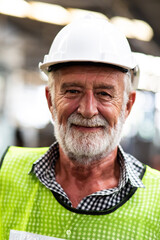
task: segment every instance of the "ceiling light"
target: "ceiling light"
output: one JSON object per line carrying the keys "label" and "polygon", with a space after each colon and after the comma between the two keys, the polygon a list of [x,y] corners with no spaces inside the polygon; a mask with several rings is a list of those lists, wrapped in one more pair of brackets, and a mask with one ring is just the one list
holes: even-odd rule
{"label": "ceiling light", "polygon": [[[59,5],[52,4],[35,1],[31,1],[27,3],[26,1],[22,0],[0,0],[0,13],[13,16],[20,17],[24,17],[39,21],[60,25],[65,25],[71,22],[76,19],[88,14],[93,14],[93,15],[107,19],[107,18],[104,14],[92,11],[77,9],[70,8],[66,9]],[[153,31],[151,27],[145,22],[140,20],[124,18],[125,17],[114,17],[109,20],[119,28],[129,38],[134,38],[145,41],[150,41],[153,36]]]}
{"label": "ceiling light", "polygon": [[155,92],[160,92],[160,67],[159,69],[160,63],[160,57],[157,56],[157,57],[140,53],[134,53],[136,59],[140,68],[140,78],[138,88],[141,89],[150,91]]}
{"label": "ceiling light", "polygon": [[70,12],[71,17],[70,21],[77,20],[75,19],[81,18],[87,15],[91,14],[97,17],[103,18],[108,20],[108,19],[104,14],[97,12],[96,12],[85,10],[80,9],[68,8],[69,14]]}
{"label": "ceiling light", "polygon": [[88,14],[92,14],[99,17],[107,18],[105,15],[100,13],[86,10],[69,8],[67,9],[63,8],[63,7],[58,5],[45,3],[32,1],[30,3],[29,1],[30,7],[30,12],[28,17],[33,19],[45,22],[61,25],[65,25],[68,24],[74,20]]}
{"label": "ceiling light", "polygon": [[29,2],[30,7],[30,11],[28,17],[35,20],[51,23],[61,25],[65,25],[68,21],[70,19],[70,15],[68,11],[64,8],[58,5],[45,3],[40,2],[36,2],[32,1],[34,2]]}
{"label": "ceiling light", "polygon": [[152,39],[153,35],[153,30],[150,26],[150,25],[145,22],[141,20],[134,19],[130,19],[122,17],[114,17],[109,20],[118,27],[128,38],[133,38],[144,41],[150,41]]}
{"label": "ceiling light", "polygon": [[28,12],[29,3],[28,5],[28,3],[22,0],[0,0],[0,13],[7,15],[23,18],[24,16],[25,18]]}

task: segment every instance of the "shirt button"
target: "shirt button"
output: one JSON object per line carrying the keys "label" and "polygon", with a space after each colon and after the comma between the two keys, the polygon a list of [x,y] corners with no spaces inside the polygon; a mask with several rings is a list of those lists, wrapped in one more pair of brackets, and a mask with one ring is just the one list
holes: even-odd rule
{"label": "shirt button", "polygon": [[71,231],[69,230],[67,230],[66,233],[69,237],[71,235]]}

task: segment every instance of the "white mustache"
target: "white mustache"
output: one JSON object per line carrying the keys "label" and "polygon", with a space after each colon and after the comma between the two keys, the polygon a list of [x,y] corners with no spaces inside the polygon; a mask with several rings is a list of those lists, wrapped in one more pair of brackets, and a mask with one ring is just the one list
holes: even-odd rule
{"label": "white mustache", "polygon": [[85,127],[106,127],[108,126],[108,122],[100,115],[95,116],[91,119],[87,119],[82,117],[81,115],[77,113],[73,113],[68,119],[68,122],[71,126],[72,124]]}

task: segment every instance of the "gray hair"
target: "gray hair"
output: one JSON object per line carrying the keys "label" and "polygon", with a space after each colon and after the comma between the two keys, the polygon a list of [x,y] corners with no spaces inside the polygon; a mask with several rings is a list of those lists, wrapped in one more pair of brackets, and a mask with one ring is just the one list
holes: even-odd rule
{"label": "gray hair", "polygon": [[48,86],[52,101],[53,102],[54,101],[55,93],[55,85],[56,77],[57,79],[59,75],[59,71],[51,71],[53,72],[49,72],[48,77]]}
{"label": "gray hair", "polygon": [[131,73],[132,72],[128,71],[125,76],[124,79],[124,93],[123,100],[125,104],[127,104],[130,93],[133,91],[133,87]]}

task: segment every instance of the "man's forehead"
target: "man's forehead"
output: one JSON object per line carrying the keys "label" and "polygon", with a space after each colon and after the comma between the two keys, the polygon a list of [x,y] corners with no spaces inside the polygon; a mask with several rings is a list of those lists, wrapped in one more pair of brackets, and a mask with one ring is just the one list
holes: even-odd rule
{"label": "man's forehead", "polygon": [[124,77],[124,73],[121,72],[115,69],[107,67],[87,66],[71,66],[69,67],[65,67],[58,71],[59,72],[59,76],[55,84],[61,88],[63,88],[77,86],[84,88],[94,88],[113,89],[117,89],[117,91],[124,88],[124,80],[123,82]]}

